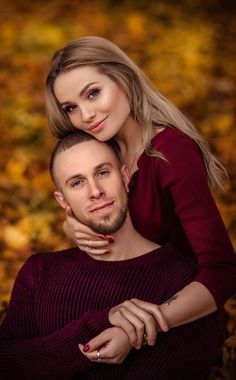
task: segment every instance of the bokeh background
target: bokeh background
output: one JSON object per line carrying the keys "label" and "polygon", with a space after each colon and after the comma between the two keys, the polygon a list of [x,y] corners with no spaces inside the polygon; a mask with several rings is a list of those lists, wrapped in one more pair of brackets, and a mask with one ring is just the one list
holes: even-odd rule
{"label": "bokeh background", "polygon": [[[230,178],[223,191],[215,191],[216,199],[234,246],[236,246],[236,178],[236,159],[235,155],[236,143],[235,121],[236,101],[236,5],[233,1],[207,0],[159,1],[136,0],[113,1],[105,0],[97,1],[53,0],[49,1],[9,0],[0,0],[0,97],[0,285],[0,319],[4,316],[15,277],[26,258],[34,252],[60,249],[71,245],[64,235],[62,228],[64,216],[52,196],[53,188],[48,173],[48,159],[55,140],[50,134],[45,114],[44,95],[44,84],[50,60],[54,51],[60,48],[68,41],[87,35],[97,35],[110,39],[124,49],[149,76],[161,92],[177,105],[195,124],[198,129],[207,139],[213,151],[226,167]],[[212,372],[210,379],[236,379],[236,302],[233,297],[226,306],[230,316],[228,333],[221,359]]]}

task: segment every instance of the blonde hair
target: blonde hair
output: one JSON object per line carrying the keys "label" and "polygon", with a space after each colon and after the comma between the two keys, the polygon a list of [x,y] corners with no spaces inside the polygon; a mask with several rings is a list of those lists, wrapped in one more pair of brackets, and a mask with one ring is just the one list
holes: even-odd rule
{"label": "blonde hair", "polygon": [[60,74],[82,66],[94,66],[103,74],[107,75],[123,89],[129,101],[133,118],[141,125],[144,148],[146,153],[150,156],[155,156],[164,159],[162,154],[152,147],[151,140],[156,130],[168,126],[173,127],[178,129],[194,140],[200,149],[204,160],[208,176],[210,186],[218,185],[222,187],[224,180],[227,176],[226,172],[223,166],[213,155],[210,151],[208,143],[199,133],[190,121],[170,102],[154,87],[152,83],[141,69],[119,48],[111,42],[101,37],[88,36],[68,43],[65,47],[57,51],[53,56],[50,69],[46,82],[46,103],[47,115],[51,131],[54,136],[60,138],[69,132],[75,129],[66,113],[62,109],[54,94],[54,83],[56,79]]}

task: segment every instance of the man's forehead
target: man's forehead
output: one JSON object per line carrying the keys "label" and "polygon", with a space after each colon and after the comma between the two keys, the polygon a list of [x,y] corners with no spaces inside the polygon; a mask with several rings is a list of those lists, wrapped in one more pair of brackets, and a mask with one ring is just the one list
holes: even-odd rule
{"label": "man's forehead", "polygon": [[57,158],[56,171],[63,172],[64,176],[66,175],[67,177],[74,174],[75,170],[82,175],[97,169],[100,166],[108,164],[112,166],[117,166],[117,160],[114,152],[111,147],[104,143],[98,142],[95,139],[90,141],[81,143],[73,146],[60,153]]}

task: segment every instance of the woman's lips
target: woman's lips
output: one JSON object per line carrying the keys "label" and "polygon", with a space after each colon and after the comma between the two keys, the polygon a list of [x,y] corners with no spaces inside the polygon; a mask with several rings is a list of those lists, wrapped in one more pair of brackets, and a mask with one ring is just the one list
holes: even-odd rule
{"label": "woman's lips", "polygon": [[105,120],[108,118],[106,116],[105,118],[98,122],[92,125],[89,129],[91,131],[97,133],[101,131],[103,129]]}

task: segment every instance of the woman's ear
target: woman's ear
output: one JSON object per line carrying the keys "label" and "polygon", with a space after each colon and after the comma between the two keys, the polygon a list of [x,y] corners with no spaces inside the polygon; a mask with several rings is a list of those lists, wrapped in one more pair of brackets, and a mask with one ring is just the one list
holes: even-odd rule
{"label": "woman's ear", "polygon": [[63,194],[59,191],[55,191],[54,194],[55,199],[56,199],[60,206],[64,209],[66,209],[67,206],[69,206],[65,199]]}
{"label": "woman's ear", "polygon": [[121,170],[121,172],[124,184],[125,184],[126,191],[129,192],[129,185],[128,187],[131,178],[130,175],[130,173],[128,167],[126,165],[122,165]]}

